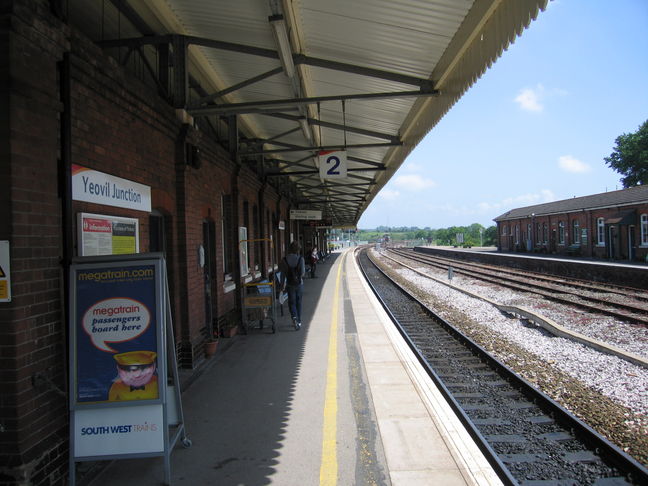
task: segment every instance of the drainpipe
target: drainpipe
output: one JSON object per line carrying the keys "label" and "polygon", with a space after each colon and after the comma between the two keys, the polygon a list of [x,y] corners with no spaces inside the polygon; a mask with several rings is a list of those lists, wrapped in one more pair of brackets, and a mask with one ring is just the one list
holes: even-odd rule
{"label": "drainpipe", "polygon": [[[64,52],[62,60],[58,62],[60,77],[60,97],[63,107],[60,120],[60,132],[61,148],[59,164],[59,192],[61,200],[61,226],[63,230],[62,239],[62,259],[61,263],[63,272],[62,305],[61,325],[64,342],[64,348],[67,350],[64,369],[68,368],[70,350],[68,346],[67,329],[67,322],[69,314],[69,290],[70,286],[69,275],[70,266],[73,255],[73,248],[74,238],[72,226],[73,218],[72,206],[71,135],[72,120],[71,113],[71,79],[70,52]],[[65,390],[68,390],[68,372],[64,375],[65,383]]]}

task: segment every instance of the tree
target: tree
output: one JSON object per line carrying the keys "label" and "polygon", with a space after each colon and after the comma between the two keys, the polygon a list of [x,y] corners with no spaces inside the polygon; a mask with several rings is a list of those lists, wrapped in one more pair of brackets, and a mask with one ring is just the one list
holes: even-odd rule
{"label": "tree", "polygon": [[484,237],[484,246],[496,246],[497,244],[497,227],[495,226],[490,226],[485,230]]}
{"label": "tree", "polygon": [[624,176],[621,181],[625,188],[646,184],[648,181],[648,120],[646,120],[635,133],[623,134],[617,137],[615,141],[616,145],[612,154],[604,159],[610,167]]}

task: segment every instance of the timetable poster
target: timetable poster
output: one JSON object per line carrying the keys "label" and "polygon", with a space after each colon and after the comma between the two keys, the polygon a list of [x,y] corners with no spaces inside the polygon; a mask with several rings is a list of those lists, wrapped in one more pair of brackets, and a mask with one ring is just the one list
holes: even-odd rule
{"label": "timetable poster", "polygon": [[73,277],[75,281],[75,343],[76,403],[117,402],[131,400],[156,400],[160,395],[157,372],[159,359],[156,284],[156,266],[149,264],[125,265],[121,263],[102,267],[78,268]]}

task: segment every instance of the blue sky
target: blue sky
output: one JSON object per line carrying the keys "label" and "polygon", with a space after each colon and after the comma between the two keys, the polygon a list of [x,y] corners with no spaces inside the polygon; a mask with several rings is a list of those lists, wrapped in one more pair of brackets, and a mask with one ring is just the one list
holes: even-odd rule
{"label": "blue sky", "polygon": [[379,226],[410,226],[441,228],[479,223],[487,227],[494,224],[493,219],[509,209],[621,189],[620,175],[608,167],[603,159],[612,153],[618,135],[636,131],[648,117],[648,0],[554,0],[462,98],[415,149],[361,217],[357,228],[367,229]]}

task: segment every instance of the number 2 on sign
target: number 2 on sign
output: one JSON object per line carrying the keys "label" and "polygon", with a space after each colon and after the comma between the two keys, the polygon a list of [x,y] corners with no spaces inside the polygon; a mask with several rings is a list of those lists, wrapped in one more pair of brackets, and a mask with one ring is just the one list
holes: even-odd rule
{"label": "number 2 on sign", "polygon": [[326,173],[329,175],[340,175],[340,172],[337,170],[340,164],[340,159],[336,156],[331,156],[326,159],[327,166],[328,165],[334,164],[333,166],[328,168]]}

